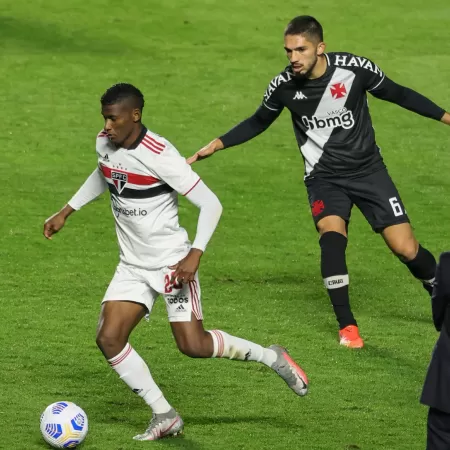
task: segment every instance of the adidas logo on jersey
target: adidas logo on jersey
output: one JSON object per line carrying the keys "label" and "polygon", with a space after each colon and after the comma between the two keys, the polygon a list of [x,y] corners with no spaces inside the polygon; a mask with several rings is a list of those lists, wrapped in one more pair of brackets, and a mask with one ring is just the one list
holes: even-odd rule
{"label": "adidas logo on jersey", "polygon": [[320,118],[316,116],[309,118],[306,116],[302,116],[302,121],[305,127],[310,130],[320,129],[341,127],[345,129],[349,129],[353,127],[355,123],[352,111],[347,111],[341,115],[337,115],[330,117]]}
{"label": "adidas logo on jersey", "polygon": [[306,95],[304,95],[301,91],[297,91],[294,97],[293,96],[293,100],[300,100],[307,99]]}
{"label": "adidas logo on jersey", "polygon": [[176,309],[175,312],[185,312],[186,310],[181,303]]}

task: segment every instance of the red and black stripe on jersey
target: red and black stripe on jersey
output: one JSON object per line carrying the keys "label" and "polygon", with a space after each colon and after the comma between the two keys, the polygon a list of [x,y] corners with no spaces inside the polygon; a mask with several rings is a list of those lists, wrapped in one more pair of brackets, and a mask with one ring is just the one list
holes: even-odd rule
{"label": "red and black stripe on jersey", "polygon": [[[137,199],[154,197],[166,193],[170,193],[174,189],[165,183],[159,184],[162,181],[155,177],[137,174],[120,169],[116,169],[100,164],[99,167],[104,176],[111,194],[125,198],[133,198]],[[132,184],[138,186],[145,186],[148,188],[138,189],[127,186],[127,185]],[[152,186],[157,184],[157,186]]]}

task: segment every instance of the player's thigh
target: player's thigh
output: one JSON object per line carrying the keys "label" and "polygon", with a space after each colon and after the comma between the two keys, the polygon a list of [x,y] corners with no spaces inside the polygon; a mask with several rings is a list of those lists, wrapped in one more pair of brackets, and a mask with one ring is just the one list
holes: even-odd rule
{"label": "player's thigh", "polygon": [[400,223],[402,224],[391,225],[383,229],[381,233],[384,240],[391,251],[402,259],[408,261],[414,259],[417,254],[419,248],[419,244],[415,236],[410,223]]}
{"label": "player's thigh", "polygon": [[156,291],[150,286],[142,275],[142,270],[128,266],[123,264],[119,264],[104,296],[103,300],[98,329],[101,330],[116,330],[116,334],[122,334],[131,331],[146,314],[151,312],[154,302],[157,296]]}
{"label": "player's thigh", "polygon": [[108,335],[109,339],[114,337],[121,338],[128,337],[131,332],[145,315],[147,314],[147,310],[144,305],[130,301],[107,301],[102,304],[98,325],[97,334],[99,335]]}
{"label": "player's thigh", "polygon": [[350,219],[353,203],[348,195],[342,187],[330,181],[323,179],[314,178],[306,182],[307,193],[313,219],[317,229],[322,234],[327,231],[335,231],[340,232],[345,235],[347,226]]}
{"label": "player's thigh", "polygon": [[159,282],[155,289],[162,294],[165,302],[169,321],[170,323],[183,322],[190,322],[193,316],[198,322],[203,320],[203,315],[201,301],[201,291],[198,272],[195,275],[194,280],[188,283],[170,282],[173,271],[168,268],[163,268],[159,273],[158,280]]}
{"label": "player's thigh", "polygon": [[399,193],[387,170],[383,169],[372,174],[352,180],[348,187],[352,199],[356,205],[361,211],[375,232],[381,232],[387,227],[394,225],[405,223],[409,223],[409,219]]}
{"label": "player's thigh", "polygon": [[208,335],[208,332],[204,330],[203,321],[197,319],[195,315],[192,312],[190,321],[184,321],[170,322],[171,330],[176,342],[177,346],[181,352],[189,356],[198,357],[210,357],[213,351],[213,344],[211,339]]}
{"label": "player's thigh", "polygon": [[157,272],[157,275],[152,282],[155,289],[163,295],[171,328],[178,347],[182,352],[191,356],[203,356],[205,340],[205,331],[203,327],[203,317],[201,301],[201,291],[198,273],[195,274],[194,280],[188,283],[183,283],[171,282],[172,270],[168,268],[164,268]]}

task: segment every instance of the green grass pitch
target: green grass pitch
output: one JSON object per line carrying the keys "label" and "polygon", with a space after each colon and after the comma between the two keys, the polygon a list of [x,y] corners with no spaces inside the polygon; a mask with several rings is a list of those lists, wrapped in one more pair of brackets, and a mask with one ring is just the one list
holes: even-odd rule
{"label": "green grass pitch", "polygon": [[[356,210],[353,214],[348,252],[352,302],[367,348],[353,352],[337,346],[337,326],[319,274],[319,249],[302,181],[303,167],[286,111],[265,134],[238,148],[228,150],[194,167],[223,202],[224,216],[201,265],[205,324],[264,344],[285,344],[310,376],[310,394],[298,399],[272,371],[259,365],[219,360],[191,360],[179,354],[172,339],[162,303],[157,304],[150,323],[140,324],[131,342],[148,362],[154,377],[186,422],[184,437],[155,443],[133,442],[130,437],[145,429],[150,413],[140,399],[131,393],[104,361],[94,342],[100,301],[117,262],[117,248],[107,195],[70,218],[65,230],[48,243],[41,235],[43,219],[63,206],[95,166],[94,140],[102,125],[98,97],[115,81],[134,82],[145,94],[144,124],[171,140],[187,156],[256,110],[267,84],[285,66],[282,38],[284,26],[294,15],[313,14],[323,23],[328,50],[353,52],[374,59],[391,78],[422,93],[449,109],[450,43],[445,37],[450,27],[450,3],[446,0],[407,0],[370,2],[319,0],[313,2],[254,0],[178,0],[170,1],[68,0],[2,0],[0,10],[0,163],[2,187],[0,233],[0,448],[7,450],[45,449],[38,427],[40,413],[52,401],[73,400],[85,409],[91,425],[83,449],[125,450],[138,448],[203,450],[234,449],[412,450],[425,448],[426,409],[417,402],[436,334],[431,323],[429,299]],[[420,242],[436,254],[448,248],[450,174],[449,128],[370,97],[370,105],[379,144],[402,196]],[[180,209],[181,221],[193,236],[197,209],[183,200]]]}

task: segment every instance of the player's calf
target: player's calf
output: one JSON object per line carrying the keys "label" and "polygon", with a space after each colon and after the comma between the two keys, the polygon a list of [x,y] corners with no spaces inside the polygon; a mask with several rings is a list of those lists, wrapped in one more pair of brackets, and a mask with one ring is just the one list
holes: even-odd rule
{"label": "player's calf", "polygon": [[435,279],[436,265],[436,261],[434,257],[431,252],[430,252],[419,244],[418,250],[416,256],[412,259],[407,261],[403,261],[410,271],[413,276],[422,282],[423,286],[431,296]]}
{"label": "player's calf", "polygon": [[416,239],[409,223],[405,223],[387,227],[382,231],[382,235],[385,241],[391,250],[407,267],[413,276],[422,282],[425,289],[431,294],[432,292],[436,268],[436,261],[433,255],[428,250],[421,246]]}
{"label": "player's calf", "polygon": [[334,310],[340,330],[350,325],[357,325],[356,321],[351,310],[349,296],[349,279],[346,261],[346,257],[347,237],[340,233],[333,231],[322,234],[319,242],[321,249],[321,271],[324,283]]}
{"label": "player's calf", "polygon": [[255,343],[229,334],[221,330],[204,330],[202,322],[193,319],[188,322],[172,322],[171,324],[173,333],[180,351],[188,356],[196,358],[227,358],[232,360],[249,361],[259,362],[271,368],[277,372],[294,392],[300,395],[305,395],[307,391],[307,381],[306,376],[300,368],[289,356],[286,350],[278,346],[272,346],[267,348]]}
{"label": "player's calf", "polygon": [[210,358],[213,353],[213,344],[210,336],[208,332],[204,331],[199,334],[201,335],[193,336],[184,336],[176,338],[177,345],[180,352],[189,357],[194,358]]}

